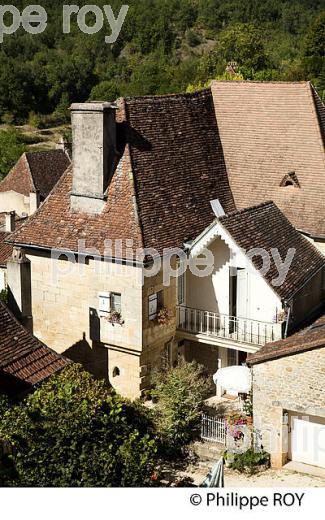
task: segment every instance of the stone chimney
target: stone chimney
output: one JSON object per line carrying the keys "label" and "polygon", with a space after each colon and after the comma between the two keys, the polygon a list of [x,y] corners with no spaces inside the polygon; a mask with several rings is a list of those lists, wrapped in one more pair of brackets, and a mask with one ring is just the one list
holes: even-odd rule
{"label": "stone chimney", "polygon": [[116,106],[110,103],[100,102],[88,102],[90,103],[75,104],[71,105],[72,125],[72,139],[73,181],[71,197],[71,212],[85,212],[91,214],[99,214],[103,211],[106,199],[105,194],[111,176],[113,172],[116,155]]}
{"label": "stone chimney", "polygon": [[61,150],[65,153],[70,160],[72,159],[72,144],[71,142],[66,140],[65,137],[62,136],[59,142],[56,146],[56,149]]}
{"label": "stone chimney", "polygon": [[5,231],[9,233],[11,233],[15,231],[15,223],[16,215],[15,211],[10,211],[12,212],[6,213],[5,224]]}
{"label": "stone chimney", "polygon": [[29,210],[29,214],[32,215],[36,212],[40,205],[40,194],[37,190],[36,192],[30,192],[29,199],[29,204],[30,208]]}

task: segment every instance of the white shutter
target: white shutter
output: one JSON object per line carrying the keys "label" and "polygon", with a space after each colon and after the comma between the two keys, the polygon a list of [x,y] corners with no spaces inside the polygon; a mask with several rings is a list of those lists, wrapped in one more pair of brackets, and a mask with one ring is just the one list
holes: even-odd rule
{"label": "white shutter", "polygon": [[106,316],[110,313],[111,309],[111,293],[100,293],[99,296],[99,315],[102,316]]}

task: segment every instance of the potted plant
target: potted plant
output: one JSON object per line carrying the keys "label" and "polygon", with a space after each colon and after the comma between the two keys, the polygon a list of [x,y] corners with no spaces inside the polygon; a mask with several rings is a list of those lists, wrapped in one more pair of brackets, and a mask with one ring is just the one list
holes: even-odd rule
{"label": "potted plant", "polygon": [[114,326],[114,325],[118,325],[122,326],[125,323],[122,317],[121,312],[117,311],[113,311],[111,312],[110,312],[106,319],[107,319],[108,322]]}
{"label": "potted plant", "polygon": [[164,307],[160,309],[157,315],[157,321],[159,325],[163,326],[168,324],[172,318],[173,317],[172,312],[168,309]]}
{"label": "potted plant", "polygon": [[231,412],[226,419],[226,428],[227,432],[234,440],[236,442],[240,441],[244,436],[243,428],[247,425],[248,421],[248,417],[236,412]]}
{"label": "potted plant", "polygon": [[287,310],[282,310],[278,312],[277,311],[276,316],[275,316],[273,321],[276,323],[284,323],[282,322],[286,321],[288,314]]}

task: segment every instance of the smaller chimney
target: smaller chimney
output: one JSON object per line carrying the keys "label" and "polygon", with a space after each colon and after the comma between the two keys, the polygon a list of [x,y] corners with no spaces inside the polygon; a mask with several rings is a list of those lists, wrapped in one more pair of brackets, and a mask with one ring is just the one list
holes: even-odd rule
{"label": "smaller chimney", "polygon": [[64,152],[71,161],[72,155],[72,144],[71,142],[66,140],[64,136],[62,136],[59,142],[56,146],[56,149],[64,151]]}
{"label": "smaller chimney", "polygon": [[15,223],[16,215],[15,211],[10,211],[12,212],[6,213],[5,227],[5,231],[9,233],[11,233],[15,231]]}
{"label": "smaller chimney", "polygon": [[36,212],[40,205],[40,194],[37,190],[36,192],[30,192],[29,198],[30,214],[31,215],[32,215]]}

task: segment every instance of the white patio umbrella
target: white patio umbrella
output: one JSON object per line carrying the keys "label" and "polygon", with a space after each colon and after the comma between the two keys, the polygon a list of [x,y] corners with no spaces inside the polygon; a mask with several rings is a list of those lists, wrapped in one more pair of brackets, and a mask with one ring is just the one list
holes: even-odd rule
{"label": "white patio umbrella", "polygon": [[214,383],[220,386],[225,389],[228,393],[232,394],[237,393],[244,393],[248,394],[251,390],[252,384],[252,378],[250,369],[248,367],[240,366],[232,366],[220,369],[219,369],[213,377]]}

